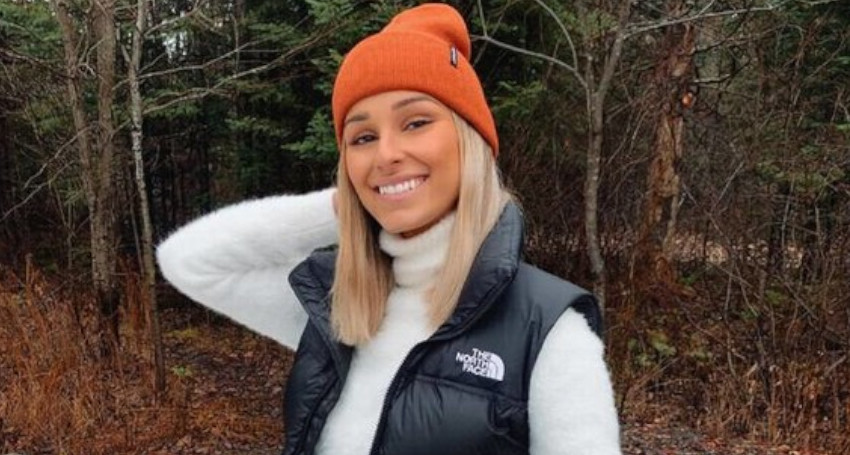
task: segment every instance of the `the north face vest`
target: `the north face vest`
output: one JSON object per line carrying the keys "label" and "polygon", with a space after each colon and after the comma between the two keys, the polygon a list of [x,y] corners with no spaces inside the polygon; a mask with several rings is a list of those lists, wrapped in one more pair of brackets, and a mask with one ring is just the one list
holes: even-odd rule
{"label": "the north face vest", "polygon": [[[371,455],[476,455],[529,454],[527,406],[530,378],[537,356],[550,329],[566,309],[572,307],[583,313],[598,335],[601,331],[601,316],[595,299],[583,289],[521,262],[522,220],[518,208],[510,203],[479,251],[454,313],[431,337],[415,346],[404,360],[389,387],[371,451]],[[300,342],[285,394],[286,440],[284,455],[312,454],[327,417],[340,395],[351,362],[352,348],[336,342],[329,324],[329,290],[332,285],[335,251],[322,251],[313,254],[290,274],[290,283],[310,316]]]}

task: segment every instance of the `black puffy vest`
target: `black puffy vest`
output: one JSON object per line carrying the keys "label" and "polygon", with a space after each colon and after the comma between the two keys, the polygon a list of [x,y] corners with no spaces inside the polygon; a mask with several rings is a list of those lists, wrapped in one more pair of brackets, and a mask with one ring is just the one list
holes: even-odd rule
{"label": "black puffy vest", "polygon": [[[601,331],[601,316],[595,299],[583,289],[521,262],[522,218],[517,206],[509,204],[479,251],[454,313],[430,338],[413,346],[389,386],[371,451],[371,455],[476,455],[529,454],[527,402],[531,372],[546,335],[562,313],[570,307],[580,311],[598,335]],[[329,292],[334,276],[335,250],[315,252],[292,272],[289,281],[310,317],[299,344],[285,395],[286,439],[284,455],[312,454],[328,415],[340,396],[352,357],[352,348],[336,341],[329,324]]]}

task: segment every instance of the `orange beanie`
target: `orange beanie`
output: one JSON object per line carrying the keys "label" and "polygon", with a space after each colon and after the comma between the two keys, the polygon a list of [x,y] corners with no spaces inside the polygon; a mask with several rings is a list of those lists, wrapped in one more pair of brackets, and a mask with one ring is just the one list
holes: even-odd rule
{"label": "orange beanie", "polygon": [[498,153],[498,138],[493,118],[478,78],[469,61],[471,46],[468,31],[461,15],[451,6],[444,4],[424,4],[404,11],[395,16],[383,30],[362,40],[346,55],[335,80],[332,98],[332,106],[337,142],[341,142],[343,123],[348,110],[361,99],[386,91],[409,90],[427,93],[442,102],[472,125],[492,148],[494,153]]}

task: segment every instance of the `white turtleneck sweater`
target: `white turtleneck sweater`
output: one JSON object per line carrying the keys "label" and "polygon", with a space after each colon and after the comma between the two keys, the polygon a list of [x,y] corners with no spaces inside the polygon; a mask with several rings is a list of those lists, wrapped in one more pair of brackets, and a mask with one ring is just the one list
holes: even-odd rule
{"label": "white turtleneck sweater", "polygon": [[[192,222],[175,232],[159,246],[157,254],[162,273],[176,288],[194,300],[294,350],[308,318],[286,280],[290,271],[316,248],[337,243],[337,226],[331,203],[332,189],[322,191],[298,196],[278,196],[245,202],[224,208]],[[431,335],[426,308],[425,292],[435,284],[435,276],[447,257],[449,234],[454,221],[453,214],[418,236],[406,239],[382,231],[379,246],[393,258],[394,288],[390,294],[383,323],[371,341],[356,348],[340,399],[330,414],[315,451],[322,455],[368,455],[382,409],[385,391],[410,348]],[[529,398],[530,454],[535,455],[620,455],[618,423],[609,376],[603,358],[603,346],[579,314],[570,309],[563,314],[547,336],[531,375]]]}

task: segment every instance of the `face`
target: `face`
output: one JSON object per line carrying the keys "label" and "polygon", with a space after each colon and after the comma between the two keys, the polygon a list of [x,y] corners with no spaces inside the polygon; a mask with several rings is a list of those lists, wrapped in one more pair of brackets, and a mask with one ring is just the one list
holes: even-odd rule
{"label": "face", "polygon": [[354,105],[345,117],[342,137],[345,169],[356,193],[366,209],[386,231],[409,237],[425,231],[453,210],[457,203],[460,184],[460,157],[457,132],[453,122],[451,110],[435,99],[423,93],[411,91],[391,91],[365,98]]}

